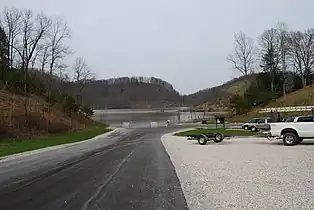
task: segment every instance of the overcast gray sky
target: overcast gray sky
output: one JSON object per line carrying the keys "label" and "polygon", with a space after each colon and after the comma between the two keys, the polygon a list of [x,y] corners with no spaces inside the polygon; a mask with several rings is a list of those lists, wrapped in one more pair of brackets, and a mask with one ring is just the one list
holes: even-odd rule
{"label": "overcast gray sky", "polygon": [[36,11],[42,11],[52,16],[61,16],[66,19],[73,33],[71,44],[76,56],[83,56],[99,78],[107,78],[125,76],[153,76],[161,78],[171,83],[181,93],[189,93],[220,84],[239,75],[238,73],[230,69],[230,65],[226,60],[227,54],[232,50],[233,34],[241,30],[254,39],[261,34],[265,28],[275,27],[277,21],[285,21],[291,29],[302,29],[314,27],[314,0],[196,0],[70,0],[0,0],[0,7],[9,6],[15,6],[19,8],[30,8]]}

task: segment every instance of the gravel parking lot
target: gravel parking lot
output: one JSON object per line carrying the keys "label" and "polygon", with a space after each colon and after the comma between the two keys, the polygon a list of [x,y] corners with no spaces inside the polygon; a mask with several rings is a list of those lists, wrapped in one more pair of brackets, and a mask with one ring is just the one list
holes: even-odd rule
{"label": "gravel parking lot", "polygon": [[198,145],[197,141],[193,140],[188,141],[187,138],[178,137],[167,134],[162,137],[162,141],[174,165],[182,187],[185,196],[190,209],[314,209],[314,140],[306,140],[300,145],[292,147],[283,146],[281,141],[270,142],[264,138],[237,138],[229,140],[225,140],[218,144],[211,142],[204,146]]}

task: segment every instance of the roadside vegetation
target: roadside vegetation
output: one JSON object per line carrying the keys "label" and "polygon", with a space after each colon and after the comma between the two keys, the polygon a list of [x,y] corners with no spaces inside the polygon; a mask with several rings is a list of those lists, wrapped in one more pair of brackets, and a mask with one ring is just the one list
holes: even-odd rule
{"label": "roadside vegetation", "polygon": [[72,143],[83,141],[89,139],[107,132],[111,131],[107,125],[97,124],[98,125],[93,125],[80,131],[71,132],[59,134],[49,135],[49,136],[31,139],[19,140],[10,139],[0,142],[0,157],[18,153],[34,150],[57,145]]}
{"label": "roadside vegetation", "polygon": [[224,135],[237,136],[253,136],[254,134],[253,132],[244,130],[228,129],[219,128],[217,129],[193,129],[186,131],[174,134],[177,136],[185,136],[194,135],[198,135],[206,133],[223,133]]}
{"label": "roadside vegetation", "polygon": [[[65,133],[65,142],[67,142],[67,132],[71,132],[82,131],[94,125],[93,121],[89,117],[93,115],[93,111],[88,103],[83,100],[82,93],[86,84],[94,78],[93,74],[83,57],[77,56],[72,65],[69,65],[67,60],[74,52],[68,44],[71,38],[71,32],[65,20],[55,17],[50,17],[42,13],[36,13],[28,9],[19,9],[12,7],[10,8],[6,7],[0,14],[0,132],[0,143],[7,143],[7,139],[30,139],[30,142],[22,141],[24,143],[19,144],[12,141],[8,144],[12,143],[12,147],[8,146],[9,152],[16,145],[26,146],[32,142],[36,145],[48,145],[53,144],[54,140],[40,139],[44,142],[38,143],[41,140],[33,141],[36,137],[53,135]],[[62,90],[60,85],[55,85],[64,83],[70,81],[79,87],[74,95],[71,92]]]}

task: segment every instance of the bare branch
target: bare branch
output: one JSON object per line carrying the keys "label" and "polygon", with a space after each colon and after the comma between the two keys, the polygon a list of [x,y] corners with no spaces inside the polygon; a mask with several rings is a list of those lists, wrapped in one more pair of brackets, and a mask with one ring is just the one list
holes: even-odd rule
{"label": "bare branch", "polygon": [[227,60],[233,65],[233,69],[234,69],[240,72],[244,75],[246,75],[252,72],[253,72],[254,54],[254,50],[253,43],[252,39],[242,32],[239,33],[234,35],[234,51],[230,54],[228,55]]}
{"label": "bare branch", "polygon": [[77,57],[75,61],[74,67],[74,79],[80,87],[79,90],[79,94],[80,98],[79,100],[79,104],[82,105],[82,92],[85,86],[86,81],[87,81],[93,78],[93,75],[91,71],[83,57]]}
{"label": "bare branch", "polygon": [[36,18],[31,10],[24,10],[22,13],[21,24],[21,28],[22,32],[21,36],[22,44],[20,47],[20,51],[22,52],[22,69],[27,72],[29,65],[30,61],[32,58],[37,47],[38,47],[40,40],[42,40],[45,35],[51,24],[51,20],[41,13],[36,16]]}
{"label": "bare branch", "polygon": [[287,56],[289,52],[289,48],[288,31],[288,27],[286,23],[282,22],[278,22],[277,25],[277,37],[279,44],[279,53],[280,59],[281,69],[283,73],[283,95],[285,95],[286,91],[286,76],[285,72],[287,71],[287,66],[286,62],[287,60]]}
{"label": "bare branch", "polygon": [[17,43],[17,37],[21,32],[21,16],[22,18],[21,12],[17,9],[13,7],[9,8],[10,7],[5,7],[3,11],[3,15],[0,19],[2,19],[1,23],[0,24],[6,34],[9,48],[8,51],[8,55],[9,67],[13,69],[13,60],[15,52],[14,45],[18,44]]}
{"label": "bare branch", "polygon": [[50,72],[49,72],[52,76],[55,65],[56,64],[62,66],[61,62],[65,57],[67,55],[71,52],[70,47],[64,42],[68,41],[71,37],[70,31],[65,21],[59,18],[55,20],[54,20],[52,24],[52,26],[49,32],[48,39],[48,43],[50,50],[50,59],[51,57],[50,66]]}
{"label": "bare branch", "polygon": [[314,64],[314,31],[313,29],[309,29],[304,32],[296,31],[290,33],[289,39],[289,43],[291,47],[291,51],[289,55],[289,59],[292,64],[298,72],[300,75],[302,79],[303,86],[307,86],[307,79],[310,74],[312,71]]}
{"label": "bare branch", "polygon": [[92,76],[93,76],[91,71],[83,57],[77,57],[75,61],[74,69],[75,81],[81,85],[88,80],[92,78]]}

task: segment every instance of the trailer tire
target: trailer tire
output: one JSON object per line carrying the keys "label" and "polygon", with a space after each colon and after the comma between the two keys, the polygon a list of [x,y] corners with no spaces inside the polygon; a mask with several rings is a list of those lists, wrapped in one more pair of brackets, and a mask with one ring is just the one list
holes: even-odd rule
{"label": "trailer tire", "polygon": [[206,136],[204,135],[200,135],[198,138],[198,143],[201,145],[206,145],[208,140]]}
{"label": "trailer tire", "polygon": [[299,138],[298,136],[293,133],[287,132],[289,133],[285,133],[283,136],[283,142],[285,146],[293,146],[298,144]]}
{"label": "trailer tire", "polygon": [[224,137],[221,133],[216,133],[214,136],[213,142],[214,141],[215,143],[219,143],[223,141]]}

